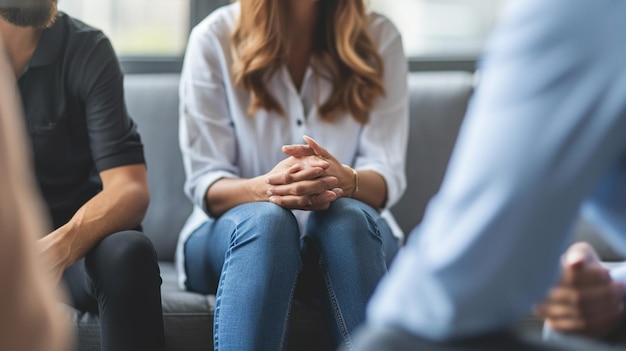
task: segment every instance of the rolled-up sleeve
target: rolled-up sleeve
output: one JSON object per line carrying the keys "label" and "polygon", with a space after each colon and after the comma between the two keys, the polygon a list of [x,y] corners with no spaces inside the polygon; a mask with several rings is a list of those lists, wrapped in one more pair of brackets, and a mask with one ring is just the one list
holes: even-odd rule
{"label": "rolled-up sleeve", "polygon": [[99,33],[93,43],[86,44],[83,48],[84,52],[74,65],[82,67],[77,71],[76,76],[72,76],[72,81],[77,81],[79,88],[77,94],[82,97],[85,110],[85,117],[92,155],[96,167],[99,172],[109,169],[122,166],[145,163],[142,143],[135,124],[128,114],[124,101],[123,76],[114,51],[110,42],[103,34]]}
{"label": "rolled-up sleeve", "polygon": [[387,187],[387,200],[384,208],[390,208],[399,200],[406,188],[405,162],[408,133],[408,72],[407,61],[403,49],[401,37],[398,32],[388,20],[380,19],[385,21],[381,35],[384,39],[379,43],[379,51],[384,65],[383,78],[383,83],[385,90],[385,96],[380,99],[370,113],[369,123],[364,127],[359,142],[359,148],[354,167],[359,170],[371,170],[380,174],[385,180]]}
{"label": "rolled-up sleeve", "polygon": [[208,188],[219,179],[227,177],[234,178],[239,177],[239,169],[235,166],[236,150],[235,133],[229,111],[227,93],[224,85],[223,72],[229,71],[220,67],[226,63],[222,56],[224,51],[220,47],[218,36],[207,33],[207,27],[197,27],[191,34],[187,49],[180,82],[180,130],[180,144],[186,176],[185,192],[192,202],[208,214],[205,198]]}

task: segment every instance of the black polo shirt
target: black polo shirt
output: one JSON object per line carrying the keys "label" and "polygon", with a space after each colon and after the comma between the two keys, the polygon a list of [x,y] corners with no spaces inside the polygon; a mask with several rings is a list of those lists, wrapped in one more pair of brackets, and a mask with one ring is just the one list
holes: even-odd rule
{"label": "black polo shirt", "polygon": [[143,148],[136,126],[126,111],[123,90],[123,77],[115,54],[109,41],[103,33],[60,12],[53,27],[44,30],[33,56],[18,81],[23,103],[27,126],[34,153],[34,166],[38,183],[56,228],[66,223],[82,205],[103,189],[98,172],[120,166],[144,163]]}

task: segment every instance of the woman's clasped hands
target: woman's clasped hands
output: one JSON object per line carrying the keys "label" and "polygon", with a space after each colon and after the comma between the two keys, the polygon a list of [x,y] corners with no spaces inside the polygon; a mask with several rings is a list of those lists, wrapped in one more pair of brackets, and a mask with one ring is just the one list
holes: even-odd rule
{"label": "woman's clasped hands", "polygon": [[352,181],[353,174],[351,170],[342,164],[331,154],[310,137],[304,136],[306,144],[298,145],[289,145],[283,146],[282,151],[289,157],[277,164],[266,176],[266,181],[269,186],[266,193],[269,201],[285,208],[314,211],[328,209],[331,203],[340,197],[344,196],[344,188],[349,187]]}

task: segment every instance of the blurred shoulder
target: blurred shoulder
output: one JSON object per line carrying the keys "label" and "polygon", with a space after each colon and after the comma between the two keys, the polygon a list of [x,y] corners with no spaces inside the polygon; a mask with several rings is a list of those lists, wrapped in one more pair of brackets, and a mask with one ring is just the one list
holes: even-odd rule
{"label": "blurred shoulder", "polygon": [[58,35],[62,36],[70,46],[75,46],[79,48],[84,52],[90,48],[104,43],[108,46],[111,46],[109,39],[102,31],[78,19],[59,11],[56,21],[52,28],[45,30],[51,32],[51,37],[54,37]]}
{"label": "blurred shoulder", "polygon": [[383,15],[379,13],[375,12],[369,12],[367,15],[368,28],[373,40],[378,43],[380,48],[382,48],[390,43],[401,39],[401,35],[399,31],[395,25],[390,19]]}
{"label": "blurred shoulder", "polygon": [[233,3],[219,8],[214,11],[198,24],[192,31],[192,36],[199,36],[210,35],[215,36],[220,40],[229,39],[238,19],[240,11],[240,7],[239,3]]}

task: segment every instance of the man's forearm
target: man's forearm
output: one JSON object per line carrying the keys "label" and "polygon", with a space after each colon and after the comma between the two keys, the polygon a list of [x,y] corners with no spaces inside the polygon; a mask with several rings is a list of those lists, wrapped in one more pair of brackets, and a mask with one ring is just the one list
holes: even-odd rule
{"label": "man's forearm", "polygon": [[56,264],[61,264],[63,270],[83,257],[91,248],[108,235],[124,230],[131,229],[139,225],[145,214],[149,201],[149,194],[146,187],[140,182],[128,182],[120,181],[110,187],[105,186],[104,190],[90,200],[81,207],[67,224],[59,228],[40,240],[44,253],[48,250],[55,250]]}

